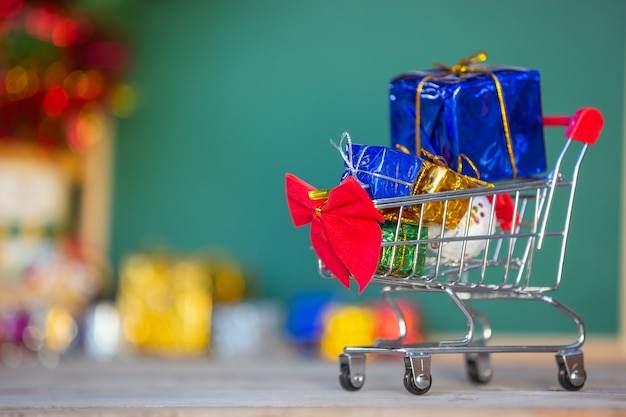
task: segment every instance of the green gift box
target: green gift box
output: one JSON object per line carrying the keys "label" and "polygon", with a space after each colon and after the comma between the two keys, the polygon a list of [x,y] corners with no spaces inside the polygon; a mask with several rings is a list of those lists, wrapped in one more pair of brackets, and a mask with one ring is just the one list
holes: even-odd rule
{"label": "green gift box", "polygon": [[[421,236],[418,237],[419,225],[407,222],[401,222],[399,229],[397,221],[385,221],[382,225],[382,242],[399,242],[397,245],[382,246],[377,271],[378,275],[398,277],[419,276],[423,273],[427,246],[425,243],[417,243],[418,240],[424,240],[428,238],[428,228],[422,225]],[[404,245],[400,242],[411,242]],[[396,231],[399,232],[396,238]]]}

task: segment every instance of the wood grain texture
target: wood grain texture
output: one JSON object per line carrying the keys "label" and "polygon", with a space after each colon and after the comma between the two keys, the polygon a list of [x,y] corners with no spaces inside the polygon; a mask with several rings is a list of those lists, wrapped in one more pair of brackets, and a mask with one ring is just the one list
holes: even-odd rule
{"label": "wood grain texture", "polygon": [[474,385],[467,380],[462,355],[433,355],[432,369],[433,387],[425,396],[416,396],[406,392],[402,384],[403,368],[401,357],[368,358],[365,385],[359,392],[347,392],[341,389],[337,381],[338,367],[336,363],[289,356],[281,359],[249,357],[238,360],[197,359],[193,360],[164,360],[144,358],[119,358],[108,363],[75,358],[63,361],[56,369],[33,366],[0,369],[0,415],[13,416],[202,416],[209,415],[232,416],[319,416],[417,415],[548,416],[623,415],[626,411],[626,364],[622,361],[610,362],[589,358],[586,362],[588,381],[580,392],[566,392],[558,385],[556,364],[551,354],[502,354],[493,356],[494,377],[490,385]]}

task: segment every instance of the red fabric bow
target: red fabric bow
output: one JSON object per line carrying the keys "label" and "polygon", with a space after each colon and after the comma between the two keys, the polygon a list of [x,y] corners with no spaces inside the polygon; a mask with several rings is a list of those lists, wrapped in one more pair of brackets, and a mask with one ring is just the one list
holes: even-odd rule
{"label": "red fabric bow", "polygon": [[329,191],[327,198],[312,200],[309,193],[317,189],[291,174],[286,174],[286,193],[289,210],[295,227],[300,227],[310,223],[310,238],[314,250],[324,265],[345,287],[350,288],[350,274],[359,285],[359,294],[367,286],[377,268],[382,238],[380,223],[385,220],[374,206],[368,194],[353,177],[348,177],[338,186]]}

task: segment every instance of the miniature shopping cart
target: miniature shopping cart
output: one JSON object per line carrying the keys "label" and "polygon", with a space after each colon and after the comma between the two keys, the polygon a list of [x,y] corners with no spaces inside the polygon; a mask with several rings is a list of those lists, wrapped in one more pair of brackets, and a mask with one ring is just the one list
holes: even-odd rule
{"label": "miniature shopping cart", "polygon": [[[546,294],[557,289],[561,282],[569,227],[579,169],[588,146],[595,143],[602,128],[603,120],[600,112],[592,108],[583,108],[572,117],[544,117],[544,126],[566,126],[566,140],[552,172],[545,176],[497,183],[493,188],[484,187],[374,200],[375,208],[388,213],[395,210],[397,223],[394,239],[382,242],[382,247],[392,251],[392,257],[407,256],[406,247],[413,245],[413,270],[401,277],[394,275],[391,270],[376,272],[370,283],[383,285],[382,296],[396,314],[399,331],[398,340],[377,340],[373,346],[346,347],[339,357],[341,386],[348,391],[358,390],[364,386],[366,354],[404,355],[404,386],[412,394],[425,394],[431,387],[431,354],[454,353],[464,354],[470,379],[478,383],[488,383],[492,377],[489,354],[504,352],[555,352],[558,368],[558,381],[563,388],[574,391],[583,387],[586,376],[581,348],[585,338],[585,327],[580,315]],[[577,327],[578,337],[571,344],[525,346],[489,345],[493,332],[487,317],[470,305],[469,300],[529,300],[544,303],[563,313]],[[467,332],[463,338],[424,344],[403,344],[408,329],[392,294],[401,292],[431,292],[446,294],[467,320]],[[510,204],[511,227],[504,231],[496,226],[496,204],[492,204],[485,220],[490,223],[486,233],[469,235],[469,225],[453,236],[445,233],[445,227],[439,227],[440,232],[421,234],[421,228],[433,227],[418,219],[416,239],[408,241],[401,233],[404,214],[410,210],[421,211],[420,220],[429,204],[440,204],[443,211],[442,225],[447,220],[449,207],[461,200],[472,202],[485,197],[495,202],[496,196],[508,196]],[[533,267],[537,257],[549,244],[557,263],[552,274],[537,274]],[[464,256],[476,242],[483,242],[484,249],[476,256]],[[457,257],[444,256],[447,245],[456,245]],[[429,250],[419,269],[417,257],[425,252],[418,250],[423,244]],[[320,260],[320,273],[328,278],[329,274]],[[395,265],[393,258],[389,265]]]}

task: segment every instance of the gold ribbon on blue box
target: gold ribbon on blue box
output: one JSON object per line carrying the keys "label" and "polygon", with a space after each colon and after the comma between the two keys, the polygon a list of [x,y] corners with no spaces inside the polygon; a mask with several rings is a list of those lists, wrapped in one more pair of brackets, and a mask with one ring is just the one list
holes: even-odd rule
{"label": "gold ribbon on blue box", "polygon": [[[491,182],[504,179],[532,176],[546,171],[547,165],[542,119],[540,76],[538,71],[522,68],[476,65],[486,59],[486,53],[479,53],[450,67],[438,65],[436,69],[406,73],[393,79],[390,85],[391,144],[404,146],[413,154],[421,156],[421,150],[443,157],[451,169],[458,171],[459,156],[464,155],[475,164],[482,180]],[[475,177],[472,168],[467,166],[461,173]]]}
{"label": "gold ribbon on blue box", "polygon": [[[420,194],[429,194],[478,187],[492,187],[493,185],[480,179],[480,174],[473,162],[464,155],[460,156],[456,166],[461,172],[466,164],[472,169],[472,176],[460,174],[449,168],[446,160],[422,149],[422,158],[418,158],[401,145],[396,145],[397,150],[380,146],[369,146],[352,143],[349,134],[344,133],[341,140],[348,140],[344,151],[343,143],[334,146],[340,151],[345,167],[341,180],[351,176],[356,178],[373,199],[379,199]],[[403,214],[404,221],[418,222],[421,215],[423,221],[429,223],[444,224],[448,228],[455,228],[469,208],[469,198],[426,203],[424,209],[419,205],[411,205]],[[381,211],[386,220],[397,220],[398,215],[395,209]],[[467,163],[463,164],[464,159]]]}

